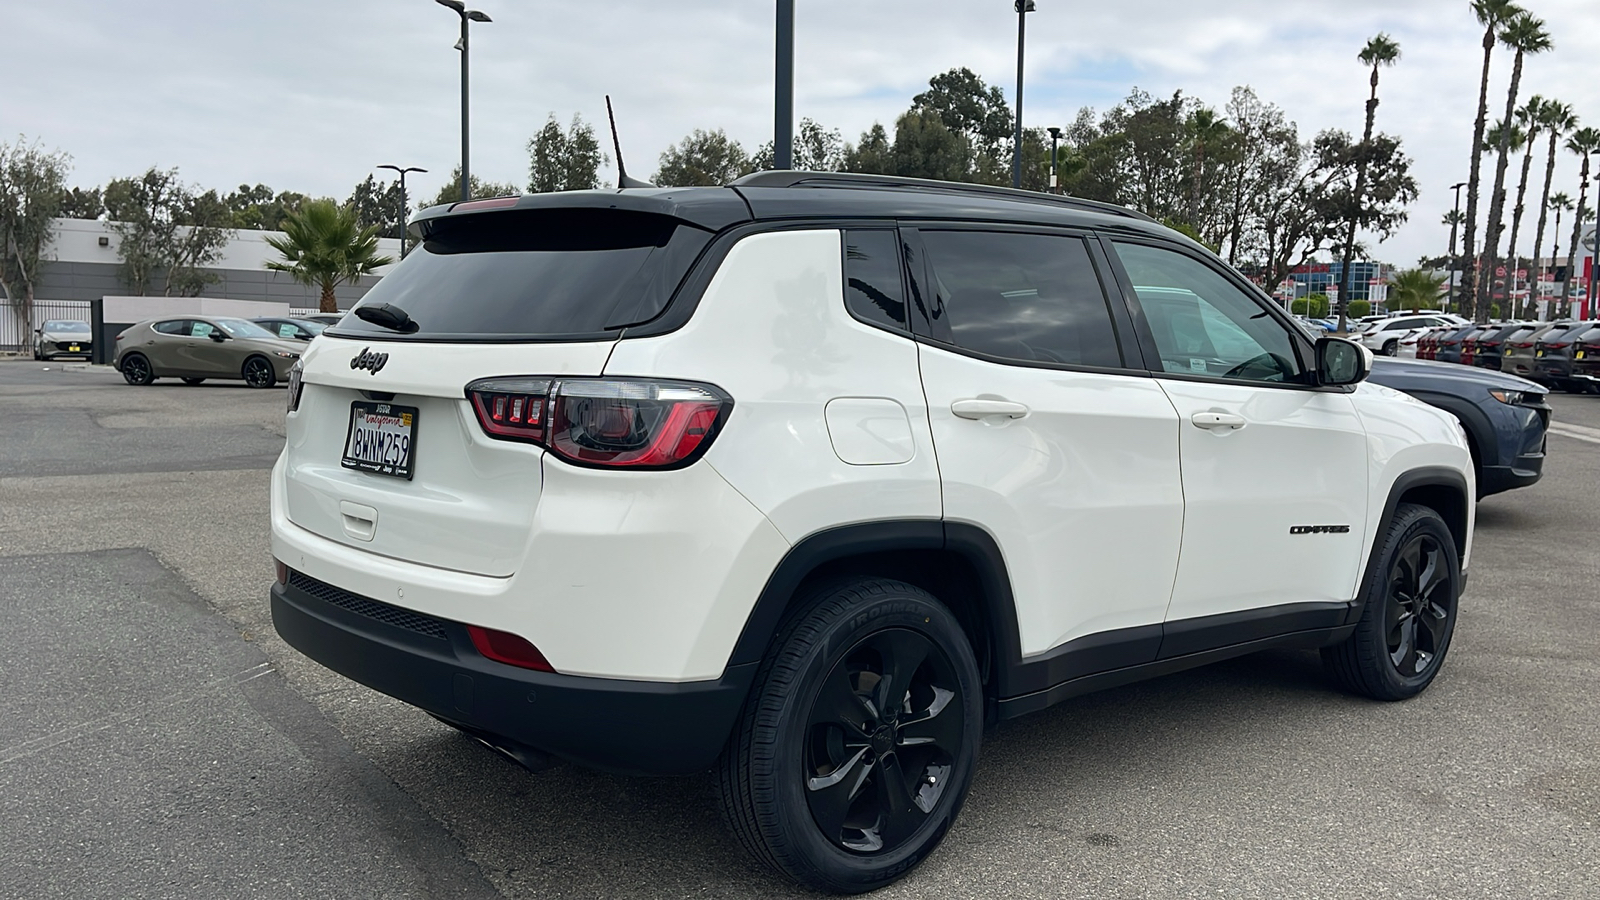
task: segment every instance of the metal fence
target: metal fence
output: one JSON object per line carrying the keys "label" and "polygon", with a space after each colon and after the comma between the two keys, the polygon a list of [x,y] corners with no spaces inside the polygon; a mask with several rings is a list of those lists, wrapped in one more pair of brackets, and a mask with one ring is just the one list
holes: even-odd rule
{"label": "metal fence", "polygon": [[0,300],[0,350],[27,351],[33,346],[34,330],[49,320],[66,320],[91,322],[91,301],[64,301],[36,299],[33,304],[29,323],[24,323],[15,303]]}

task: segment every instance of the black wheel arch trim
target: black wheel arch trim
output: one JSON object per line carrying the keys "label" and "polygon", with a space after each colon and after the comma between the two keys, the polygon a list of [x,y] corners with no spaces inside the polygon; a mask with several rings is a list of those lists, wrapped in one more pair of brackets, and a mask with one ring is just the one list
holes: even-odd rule
{"label": "black wheel arch trim", "polygon": [[[1445,522],[1452,535],[1459,559],[1464,557],[1467,544],[1467,527],[1470,505],[1477,501],[1461,471],[1441,466],[1417,468],[1401,473],[1390,486],[1382,513],[1372,534],[1366,566],[1363,570],[1361,585],[1347,621],[1352,624],[1359,620],[1365,600],[1365,586],[1380,563],[1379,556],[1382,551],[1381,531],[1392,521],[1403,498],[1412,495],[1413,501],[1433,509]],[[1464,568],[1460,574],[1462,589],[1465,589],[1467,574]],[[1415,492],[1424,488],[1427,492],[1419,497]]]}

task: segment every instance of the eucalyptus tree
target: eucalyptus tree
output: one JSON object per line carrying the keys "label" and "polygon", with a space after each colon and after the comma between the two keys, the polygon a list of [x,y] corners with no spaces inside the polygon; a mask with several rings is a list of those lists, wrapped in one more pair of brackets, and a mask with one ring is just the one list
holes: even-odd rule
{"label": "eucalyptus tree", "polygon": [[[1536,231],[1536,239],[1534,251],[1534,290],[1538,291],[1538,285],[1542,282],[1544,269],[1544,239],[1548,213],[1552,208],[1551,189],[1557,157],[1559,139],[1577,127],[1578,121],[1570,105],[1551,100],[1543,103],[1540,113],[1541,127],[1548,136],[1548,157],[1540,203],[1540,213]],[[1559,221],[1555,231],[1555,245],[1559,246]],[[1568,208],[1572,202],[1567,198]],[[1557,252],[1553,248],[1552,257]]]}
{"label": "eucalyptus tree", "polygon": [[1459,288],[1458,304],[1470,311],[1475,299],[1478,269],[1477,247],[1476,242],[1477,202],[1481,178],[1481,159],[1480,148],[1484,141],[1488,104],[1488,89],[1491,61],[1499,30],[1504,23],[1522,11],[1512,0],[1471,0],[1469,6],[1480,25],[1485,28],[1482,40],[1483,60],[1478,103],[1470,151],[1468,188],[1463,240],[1463,257],[1470,261]]}
{"label": "eucalyptus tree", "polygon": [[[1519,12],[1504,23],[1499,31],[1499,39],[1507,48],[1515,51],[1513,67],[1507,97],[1505,123],[1514,123],[1516,116],[1516,107],[1525,57],[1551,50],[1553,43],[1543,21],[1526,12]],[[1489,216],[1486,226],[1484,259],[1490,272],[1496,265],[1503,220],[1505,197],[1505,178],[1511,151],[1509,143],[1510,131],[1507,127],[1501,135]],[[1486,323],[1490,304],[1492,278],[1483,278],[1478,288],[1477,321]]]}
{"label": "eucalyptus tree", "polygon": [[1591,168],[1591,154],[1600,153],[1600,128],[1586,127],[1574,131],[1566,142],[1566,148],[1581,158],[1580,192],[1577,203],[1572,236],[1567,257],[1567,275],[1563,289],[1563,300],[1570,298],[1574,276],[1576,252],[1586,217],[1585,213]]}
{"label": "eucalyptus tree", "polygon": [[[1386,34],[1380,33],[1370,39],[1357,57],[1362,63],[1371,67],[1370,94],[1365,106],[1365,124],[1362,142],[1357,151],[1355,194],[1356,199],[1359,204],[1366,193],[1368,158],[1371,146],[1376,111],[1380,102],[1377,95],[1381,68],[1392,66],[1401,58],[1400,45]],[[1346,331],[1346,313],[1351,295],[1352,277],[1351,270],[1359,217],[1352,216],[1349,221],[1344,243],[1342,258],[1338,330],[1342,332]]]}

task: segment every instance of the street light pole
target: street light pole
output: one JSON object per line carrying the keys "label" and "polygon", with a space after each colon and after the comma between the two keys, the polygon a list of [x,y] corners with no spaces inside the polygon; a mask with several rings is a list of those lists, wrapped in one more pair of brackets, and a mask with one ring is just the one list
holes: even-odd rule
{"label": "street light pole", "polygon": [[1456,255],[1457,249],[1457,237],[1460,221],[1460,198],[1462,189],[1468,185],[1466,181],[1450,186],[1455,193],[1455,211],[1452,217],[1449,255],[1450,277],[1449,291],[1447,296],[1453,296],[1456,289],[1455,283],[1457,267],[1459,262]]}
{"label": "street light pole", "polygon": [[793,169],[794,118],[793,114],[794,24],[794,0],[776,0],[775,102],[774,167],[779,170]]}
{"label": "street light pole", "polygon": [[1024,67],[1025,21],[1026,14],[1035,10],[1035,0],[1014,0],[1014,8],[1018,16],[1017,80],[1016,99],[1016,117],[1014,133],[1014,147],[1012,172],[1013,188],[1021,188],[1022,127],[1023,79]]}
{"label": "street light pole", "polygon": [[461,34],[457,47],[461,54],[461,160],[460,201],[470,200],[469,148],[469,21],[486,22],[492,21],[488,15],[476,10],[467,10],[462,0],[435,0],[439,4],[454,10],[460,18]]}
{"label": "street light pole", "polygon": [[1058,186],[1057,161],[1057,147],[1062,130],[1058,127],[1052,126],[1047,129],[1051,137],[1050,181],[1049,185],[1051,193],[1059,193]]}
{"label": "street light pole", "polygon": [[401,197],[399,222],[400,230],[400,255],[403,260],[406,254],[406,236],[408,204],[406,185],[405,181],[407,173],[412,172],[427,173],[426,169],[418,167],[407,167],[403,168],[390,164],[380,164],[377,168],[389,169],[398,172]]}

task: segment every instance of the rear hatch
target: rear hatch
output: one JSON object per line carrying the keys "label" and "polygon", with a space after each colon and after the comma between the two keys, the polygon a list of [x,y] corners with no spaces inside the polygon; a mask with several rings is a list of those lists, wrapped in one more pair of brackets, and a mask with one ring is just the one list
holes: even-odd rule
{"label": "rear hatch", "polygon": [[525,553],[540,498],[542,448],[534,444],[492,439],[481,425],[464,391],[470,382],[495,376],[598,376],[623,328],[659,315],[712,234],[709,230],[665,214],[632,210],[541,207],[456,213],[419,222],[425,239],[357,305],[403,311],[399,332],[350,314],[313,341],[302,359],[296,410],[289,415],[285,470],[286,515],[295,525],[328,539],[380,555],[463,572],[494,576],[513,575]]}

